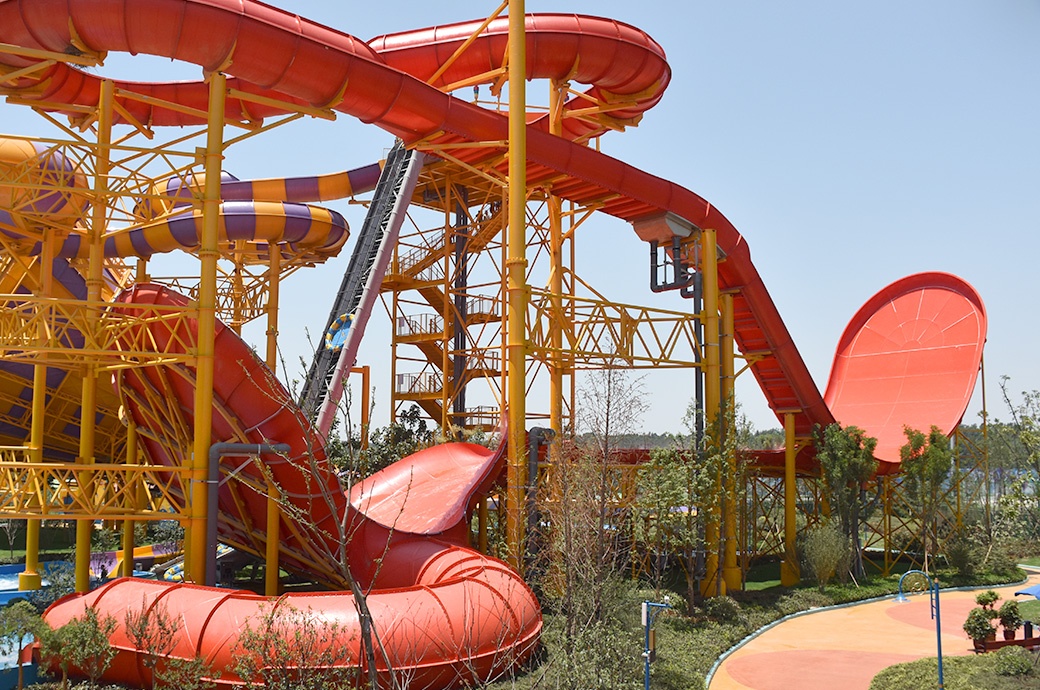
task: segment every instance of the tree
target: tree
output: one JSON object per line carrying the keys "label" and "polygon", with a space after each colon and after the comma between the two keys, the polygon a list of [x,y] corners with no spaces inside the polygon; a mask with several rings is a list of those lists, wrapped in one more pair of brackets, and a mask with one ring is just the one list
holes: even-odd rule
{"label": "tree", "polygon": [[[65,659],[71,667],[77,669],[87,676],[93,686],[97,686],[98,680],[111,663],[116,651],[109,643],[109,639],[117,624],[116,620],[109,615],[99,616],[96,609],[91,606],[86,608],[81,616],[73,619],[63,626],[61,634],[57,639],[59,646],[59,658]],[[65,673],[70,667],[63,667]]]}
{"label": "tree", "polygon": [[403,458],[416,452],[434,441],[434,431],[429,428],[420,408],[416,405],[411,405],[408,409],[401,412],[396,420],[388,426],[376,429],[370,435],[369,444],[367,449],[352,454],[354,465],[351,469],[356,473],[356,478],[363,478]]}
{"label": "tree", "polygon": [[47,627],[33,606],[28,601],[18,600],[7,606],[0,609],[0,647],[7,653],[16,652],[17,668],[17,689],[22,690],[24,678],[21,657],[25,644],[26,638],[40,639]]}
{"label": "tree", "polygon": [[546,482],[539,484],[541,491],[538,501],[541,531],[532,540],[541,545],[533,571],[539,577],[544,606],[558,615],[549,620],[559,624],[548,626],[544,637],[554,649],[552,662],[540,671],[546,684],[557,687],[618,687],[629,674],[624,665],[632,659],[615,653],[619,640],[630,634],[616,623],[624,597],[620,594],[629,586],[619,570],[625,558],[621,548],[630,530],[622,468],[617,465],[615,452],[620,436],[639,428],[646,402],[641,379],[631,380],[627,372],[615,365],[591,373],[579,392],[581,405],[576,411],[576,425],[583,436],[571,444],[560,446]]}
{"label": "tree", "polygon": [[149,671],[152,687],[176,688],[180,690],[202,690],[215,684],[204,679],[212,675],[212,669],[206,661],[199,658],[187,659],[170,656],[176,645],[177,623],[170,617],[164,601],[160,600],[150,607],[142,600],[140,608],[128,608],[124,617],[124,626],[128,637],[142,657],[142,665]]}
{"label": "tree", "polygon": [[953,454],[948,437],[937,426],[932,426],[927,436],[922,432],[904,426],[907,442],[900,450],[901,465],[903,469],[903,483],[911,500],[919,507],[921,519],[921,536],[924,555],[924,570],[928,573],[930,556],[934,557],[938,544],[937,518],[940,506],[943,487],[951,472]]}
{"label": "tree", "polygon": [[849,546],[846,536],[831,522],[827,522],[809,531],[806,535],[803,549],[805,563],[808,569],[818,583],[819,591],[823,592],[828,582],[847,562],[849,553]]}
{"label": "tree", "polygon": [[[652,450],[650,462],[639,469],[637,477],[637,492],[635,524],[638,538],[659,552],[677,555],[686,580],[688,613],[693,614],[695,603],[701,596],[699,583],[704,574],[705,544],[705,529],[707,520],[720,516],[723,509],[736,510],[738,506],[728,506],[725,497],[726,483],[725,478],[732,469],[730,461],[748,433],[746,421],[737,422],[734,411],[723,413],[721,418],[706,426],[699,448],[695,432],[699,410],[691,403],[684,418],[688,433],[673,448]],[[721,552],[723,547],[721,538],[718,547]],[[739,462],[736,472],[742,472]],[[711,575],[719,582],[718,574]]]}
{"label": "tree", "polygon": [[[591,373],[579,391],[578,430],[585,433],[589,443],[581,445],[579,464],[572,464],[570,469],[584,476],[580,480],[585,486],[575,488],[572,481],[567,484],[578,491],[570,496],[585,506],[571,505],[579,510],[587,511],[594,516],[591,526],[594,530],[589,557],[592,581],[585,584],[592,586],[593,608],[597,620],[601,615],[603,586],[615,561],[618,546],[628,522],[627,516],[622,514],[621,505],[623,498],[617,470],[612,465],[612,457],[617,449],[619,437],[641,428],[642,416],[648,407],[643,376],[633,379],[620,362],[610,362],[605,368]],[[572,514],[564,518],[572,525],[581,519]]]}
{"label": "tree", "polygon": [[877,441],[855,426],[842,428],[840,424],[834,423],[821,430],[818,426],[814,434],[824,493],[829,502],[832,516],[837,515],[843,535],[847,538],[852,548],[852,575],[857,578],[864,577],[864,571],[860,533],[861,522],[867,518],[867,504],[864,485],[876,472],[877,462],[873,456]]}
{"label": "tree", "polygon": [[320,612],[295,608],[291,604],[274,602],[263,607],[259,614],[249,620],[241,634],[235,652],[235,671],[249,687],[262,687],[268,690],[322,690],[326,688],[354,688],[357,684],[357,669],[347,647],[340,642],[341,631],[339,623],[324,618]]}
{"label": "tree", "polygon": [[0,521],[0,527],[5,535],[10,556],[13,560],[16,543],[18,539],[18,535],[24,531],[26,526],[26,521],[21,519],[6,518]]}
{"label": "tree", "polygon": [[66,652],[67,645],[65,628],[52,629],[48,627],[42,631],[40,639],[40,655],[43,666],[51,673],[56,667],[61,673],[61,684],[62,690],[68,690],[68,680],[69,672],[72,666],[71,658]]}

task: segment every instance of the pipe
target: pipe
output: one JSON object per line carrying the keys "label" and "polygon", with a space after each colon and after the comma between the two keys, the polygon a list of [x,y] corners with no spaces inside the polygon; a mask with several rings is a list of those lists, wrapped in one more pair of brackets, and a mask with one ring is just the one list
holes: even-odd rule
{"label": "pipe", "polygon": [[536,534],[539,518],[536,509],[536,502],[539,473],[539,447],[550,444],[556,438],[556,432],[553,428],[533,427],[528,430],[528,458],[527,481],[527,540],[530,541],[532,535]]}
{"label": "pipe", "polygon": [[[289,444],[261,444],[218,442],[209,446],[207,473],[207,501],[205,554],[205,585],[216,586],[216,558],[219,478],[219,465],[221,457],[232,456],[259,456],[266,453],[288,454],[291,450]],[[273,537],[277,540],[277,532]]]}

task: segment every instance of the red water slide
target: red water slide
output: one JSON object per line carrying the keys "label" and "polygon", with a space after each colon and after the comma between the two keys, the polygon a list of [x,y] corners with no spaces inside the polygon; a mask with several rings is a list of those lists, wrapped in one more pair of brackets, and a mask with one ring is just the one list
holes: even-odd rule
{"label": "red water slide", "polygon": [[[436,87],[482,73],[501,63],[508,29],[504,20],[493,21],[455,64],[432,85],[425,82],[480,23],[472,22],[381,37],[369,43],[260,3],[223,0],[8,0],[0,3],[0,42],[57,52],[118,51],[158,55],[226,71],[242,91],[277,94],[308,105],[332,107],[411,141],[424,140],[434,145],[507,141],[508,125],[506,116],[455,98]],[[600,202],[603,212],[633,222],[672,212],[698,227],[715,229],[727,260],[719,265],[722,288],[735,290],[736,337],[741,351],[754,356],[752,369],[774,411],[795,411],[797,433],[809,434],[815,423],[831,423],[832,417],[751,261],[746,242],[723,214],[695,193],[580,144],[547,133],[544,123],[534,122],[528,129],[528,183],[534,185],[551,182],[555,195],[581,203]],[[598,123],[577,124],[567,135],[577,139],[630,123],[659,100],[671,74],[662,49],[641,30],[612,20],[578,15],[541,15],[527,17],[528,76],[589,84],[597,96],[625,104],[617,112],[603,115]],[[59,63],[19,80],[13,89],[22,97],[54,103],[97,104],[98,77]],[[208,90],[202,83],[120,84],[118,88],[170,100],[205,111]],[[191,112],[164,110],[141,100],[125,99],[119,102],[137,120],[158,125],[202,124]],[[504,153],[500,144],[454,150],[463,161],[474,162]],[[244,120],[276,113],[228,99],[227,116]],[[34,59],[5,53],[0,61],[16,69],[28,66]]]}
{"label": "red water slide", "polygon": [[859,427],[878,440],[874,455],[880,462],[879,475],[898,471],[901,447],[907,443],[904,428],[927,432],[935,425],[948,437],[959,425],[975,387],[988,327],[983,302],[973,287],[958,277],[945,273],[931,272],[912,275],[888,285],[865,303],[849,322],[838,344],[824,400],[840,423]]}
{"label": "red water slide", "polygon": [[[503,469],[504,444],[496,451],[468,443],[445,444],[419,452],[364,480],[345,494],[339,478],[326,459],[323,442],[290,395],[236,333],[219,323],[215,338],[213,441],[287,445],[287,452],[254,458],[220,457],[217,530],[222,542],[262,556],[268,539],[277,539],[281,565],[293,571],[306,572],[336,591],[324,594],[286,594],[272,604],[302,610],[319,622],[337,626],[334,648],[341,651],[335,665],[368,673],[368,663],[361,651],[361,624],[352,586],[365,592],[381,651],[375,660],[377,673],[417,688],[451,687],[494,676],[525,660],[533,651],[542,626],[537,599],[515,571],[498,561],[467,548],[469,521],[478,498],[487,494]],[[219,685],[237,684],[234,659],[250,651],[238,647],[238,636],[246,625],[260,626],[258,617],[269,599],[249,593],[122,579],[82,596],[64,598],[45,613],[48,623],[58,627],[93,605],[120,624],[111,640],[118,652],[107,679],[145,687],[150,673],[122,624],[127,611],[153,607],[159,602],[180,625],[174,655],[205,658],[220,675]],[[157,367],[129,368],[116,381],[150,461],[174,467],[184,465],[194,418],[195,369],[187,362]],[[133,316],[119,343],[127,352],[143,347],[177,355],[195,342],[195,320],[157,319],[155,315],[188,305],[188,299],[162,286],[140,283],[116,298],[113,314]],[[278,485],[284,516],[276,527],[267,522],[268,481]]]}
{"label": "red water slide", "polygon": [[[465,162],[480,162],[505,153],[501,143],[508,139],[507,117],[440,92],[439,87],[485,73],[503,63],[507,22],[498,19],[486,27],[458,61],[436,79],[431,78],[479,24],[475,22],[385,36],[369,43],[251,0],[5,0],[0,3],[0,43],[67,54],[114,51],[149,54],[182,60],[231,75],[235,89],[337,110],[379,126],[411,143],[422,140],[434,148],[464,142],[478,145],[452,149]],[[815,425],[834,421],[750,258],[746,241],[718,210],[695,193],[583,145],[582,141],[603,131],[633,123],[660,99],[671,75],[661,47],[636,28],[607,19],[573,15],[542,15],[527,17],[527,73],[530,78],[549,78],[587,84],[595,97],[620,107],[592,122],[571,117],[563,138],[549,134],[544,120],[533,120],[527,130],[528,180],[530,185],[551,184],[555,195],[583,204],[597,203],[603,212],[650,229],[656,225],[643,222],[671,213],[700,228],[714,229],[726,260],[718,265],[721,287],[735,292],[735,338],[777,416],[794,413],[796,433],[807,436]],[[57,63],[23,75],[5,90],[60,110],[54,103],[95,104],[98,98],[97,76]],[[206,111],[207,86],[201,83],[119,84],[119,88]],[[202,124],[189,110],[166,110],[149,104],[152,100],[120,99],[120,105],[136,119],[154,125]],[[227,102],[227,117],[248,120],[277,113],[276,107],[244,106],[233,98]],[[213,602],[225,596],[209,589],[183,595],[203,612],[219,612]],[[0,64],[16,70],[31,66],[39,57],[8,52],[0,54]],[[401,547],[401,564],[412,569],[431,560]],[[455,648],[441,653],[441,661],[454,668],[468,663]],[[242,617],[230,616],[214,629],[224,635],[237,630]],[[229,419],[240,419],[252,403],[241,409],[228,403]],[[668,240],[670,236],[643,229],[641,238]],[[427,539],[414,542],[419,552],[437,543]],[[499,645],[495,654],[512,653],[514,647]],[[307,549],[308,539],[298,539],[298,548]],[[252,507],[242,517],[261,515]]]}

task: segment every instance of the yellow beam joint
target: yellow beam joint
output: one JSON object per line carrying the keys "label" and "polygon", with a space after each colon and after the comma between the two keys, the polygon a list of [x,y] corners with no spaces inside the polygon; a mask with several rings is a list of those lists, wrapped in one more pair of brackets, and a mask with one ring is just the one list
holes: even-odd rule
{"label": "yellow beam joint", "polygon": [[[228,96],[237,100],[256,103],[308,115],[313,117],[330,121],[336,120],[337,116],[335,112],[327,108],[319,108],[280,100],[235,89],[228,89]],[[337,99],[332,102],[337,102],[342,99]]]}
{"label": "yellow beam joint", "polygon": [[43,60],[53,60],[83,66],[92,67],[96,66],[102,61],[104,56],[100,54],[72,55],[39,49],[28,48],[0,42],[0,53],[4,53]]}
{"label": "yellow beam joint", "polygon": [[[506,0],[499,5],[497,9],[486,18],[479,28],[474,31],[435,72],[427,81],[428,84],[432,84],[438,80],[456,61],[475,41],[484,30],[502,13],[506,6],[512,4]],[[512,9],[510,12],[510,19],[512,19]],[[512,24],[509,29],[512,30]]]}

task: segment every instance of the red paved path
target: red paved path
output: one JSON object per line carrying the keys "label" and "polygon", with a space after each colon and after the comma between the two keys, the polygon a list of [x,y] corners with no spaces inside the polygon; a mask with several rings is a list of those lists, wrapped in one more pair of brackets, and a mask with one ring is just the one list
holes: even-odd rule
{"label": "red paved path", "polygon": [[[912,595],[909,603],[900,604],[891,599],[816,612],[787,620],[756,637],[729,656],[718,668],[708,690],[867,690],[874,675],[890,665],[936,655],[936,630],[927,594]],[[943,657],[971,654],[972,642],[960,627],[974,604],[975,591],[944,591],[940,593]],[[1040,582],[1040,574],[1031,574],[1028,584],[994,588],[1004,600],[1014,599],[1014,590]]]}

